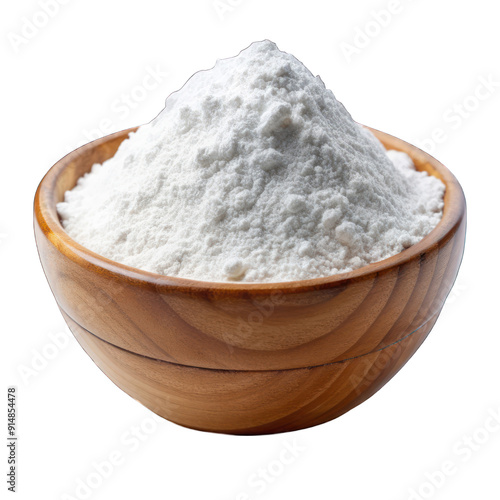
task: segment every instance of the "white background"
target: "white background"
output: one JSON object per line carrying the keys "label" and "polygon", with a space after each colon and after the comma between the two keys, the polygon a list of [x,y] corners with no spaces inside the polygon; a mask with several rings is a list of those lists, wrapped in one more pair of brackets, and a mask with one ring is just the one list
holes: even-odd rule
{"label": "white background", "polygon": [[[238,498],[267,499],[441,499],[500,498],[500,423],[493,427],[487,415],[500,412],[500,381],[498,307],[498,218],[500,85],[498,7],[493,0],[399,0],[365,0],[359,1],[222,0],[216,9],[212,0],[186,1],[64,0],[47,21],[37,0],[3,2],[1,20],[1,115],[0,226],[2,366],[2,388],[18,385],[19,437],[18,499],[123,498],[234,500]],[[457,282],[431,335],[407,366],[373,398],[335,421],[301,432],[263,437],[236,437],[191,431],[165,421],[154,422],[151,413],[114,386],[68,334],[39,264],[32,232],[32,199],[43,174],[62,156],[88,139],[149,121],[162,109],[166,95],[179,88],[194,71],[211,67],[217,58],[232,56],[253,41],[265,38],[275,41],[280,48],[297,56],[334,91],[356,120],[421,145],[451,169],[464,187],[469,211],[466,253]],[[94,463],[106,460],[120,453],[122,459],[106,479],[96,475]],[[281,468],[276,462],[285,443],[301,448],[295,460]],[[254,483],[255,474],[271,466],[273,482]],[[473,97],[482,78],[495,82],[489,92],[479,88],[480,102]],[[158,72],[156,86],[148,79],[148,90],[138,88],[150,70]],[[443,478],[438,472],[449,461],[454,473]],[[391,7],[393,14],[382,22],[376,13]],[[7,452],[3,444],[0,458],[4,472]],[[0,422],[6,426],[6,393]],[[90,480],[90,491],[76,486]],[[136,427],[143,427],[139,438],[132,437]],[[458,109],[465,103],[466,109],[461,118]],[[28,27],[31,20],[44,27]],[[434,134],[440,144],[428,141]],[[2,479],[2,495],[8,484]]]}

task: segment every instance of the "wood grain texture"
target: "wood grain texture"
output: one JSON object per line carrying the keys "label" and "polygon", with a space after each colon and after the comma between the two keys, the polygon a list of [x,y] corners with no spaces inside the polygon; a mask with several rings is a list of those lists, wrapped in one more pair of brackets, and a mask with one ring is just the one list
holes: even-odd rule
{"label": "wood grain texture", "polygon": [[[60,160],[42,180],[35,198],[35,233],[41,262],[56,300],[79,339],[99,365],[119,386],[150,407],[149,399],[140,396],[140,388],[132,388],[138,363],[144,362],[144,370],[160,370],[182,380],[181,368],[192,370],[199,375],[186,379],[185,394],[189,394],[189,382],[213,372],[227,375],[214,379],[225,383],[231,395],[246,376],[253,380],[257,372],[278,373],[298,370],[302,373],[322,373],[314,378],[323,384],[332,367],[343,361],[354,367],[359,359],[394,349],[395,342],[416,345],[415,349],[401,363],[405,362],[419,345],[418,339],[433,324],[455,279],[464,249],[466,217],[465,200],[460,186],[452,174],[435,159],[405,142],[372,129],[387,148],[405,151],[412,157],[417,167],[441,179],[446,185],[444,216],[437,227],[419,243],[393,257],[351,272],[331,277],[295,282],[262,284],[214,283],[161,276],[121,265],[97,255],[74,242],[63,230],[56,211],[56,204],[93,165],[112,156],[132,129],[90,143]],[[190,427],[231,432],[251,432],[253,428],[272,432],[273,419],[249,425],[248,416],[218,429],[215,419],[209,424],[189,420],[189,397],[183,396],[184,411],[171,418],[172,410],[161,404],[158,413]],[[125,366],[116,381],[110,373],[116,350],[135,366],[128,371]],[[381,384],[372,384],[357,400],[364,400],[389,379],[381,377]],[[275,430],[305,427],[297,422],[275,424]],[[322,415],[336,416],[352,407],[347,402],[343,411],[321,409]],[[284,418],[290,410],[288,401],[281,410]],[[338,375],[334,386],[344,383],[344,375]],[[319,415],[305,419],[311,422],[322,421]],[[161,385],[167,392],[168,383],[162,379]],[[233,374],[235,386],[228,382]],[[318,395],[326,388],[317,387]],[[146,392],[146,382],[140,386]]]}
{"label": "wood grain texture", "polygon": [[153,359],[132,353],[103,341],[83,329],[63,313],[70,328],[81,345],[98,366],[115,384],[152,411],[175,423],[199,430],[242,435],[265,434],[292,431],[324,423],[339,416],[363,402],[376,392],[392,378],[420,346],[433,326],[437,316],[433,317],[420,329],[399,342],[373,353],[349,360],[315,367],[284,370],[250,371],[220,370],[190,367]]}

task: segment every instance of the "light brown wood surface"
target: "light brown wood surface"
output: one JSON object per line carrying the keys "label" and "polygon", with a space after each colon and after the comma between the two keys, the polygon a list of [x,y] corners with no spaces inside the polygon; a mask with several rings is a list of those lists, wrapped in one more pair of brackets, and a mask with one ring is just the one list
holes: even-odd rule
{"label": "light brown wood surface", "polygon": [[446,184],[444,216],[438,226],[419,243],[393,257],[348,273],[314,280],[268,284],[241,284],[213,283],[155,275],[110,261],[80,246],[65,234],[54,206],[94,164],[111,157],[130,131],[124,131],[90,143],[60,160],[43,179],[35,197],[35,233],[41,261],[53,293],[70,327],[81,344],[102,370],[121,388],[149,408],[172,421],[198,429],[241,434],[281,432],[318,424],[339,416],[369,397],[387,382],[412,355],[432,328],[458,272],[465,241],[465,201],[461,188],[452,174],[435,159],[403,141],[373,130],[386,147],[408,152],[418,168],[438,177]]}

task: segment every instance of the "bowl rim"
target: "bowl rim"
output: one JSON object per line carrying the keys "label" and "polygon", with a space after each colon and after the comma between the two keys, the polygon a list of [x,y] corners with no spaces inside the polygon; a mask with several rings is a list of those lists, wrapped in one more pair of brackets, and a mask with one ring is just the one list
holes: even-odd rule
{"label": "bowl rim", "polygon": [[452,237],[464,217],[466,206],[463,190],[454,175],[441,163],[429,154],[407,142],[373,128],[367,127],[383,144],[385,148],[407,152],[418,167],[427,163],[445,185],[443,216],[435,228],[419,242],[397,254],[354,270],[329,276],[302,280],[278,282],[253,282],[249,283],[215,282],[163,275],[135,268],[106,258],[79,244],[66,233],[59,218],[54,200],[54,192],[58,180],[65,170],[81,155],[102,144],[119,139],[125,140],[131,133],[136,131],[138,127],[133,127],[103,137],[79,147],[56,162],[42,179],[36,192],[34,203],[34,219],[45,236],[59,252],[76,263],[135,285],[163,290],[176,290],[180,292],[223,292],[230,295],[260,294],[302,292],[340,286],[349,282],[370,279],[376,275],[418,259]]}

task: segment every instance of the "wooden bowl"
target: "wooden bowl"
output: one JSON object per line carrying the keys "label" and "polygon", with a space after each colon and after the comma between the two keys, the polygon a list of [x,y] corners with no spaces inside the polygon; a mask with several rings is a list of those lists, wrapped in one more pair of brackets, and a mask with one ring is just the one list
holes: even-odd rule
{"label": "wooden bowl", "polygon": [[53,293],[65,319],[78,341],[99,367],[121,389],[164,418],[195,429],[236,434],[261,434],[289,431],[316,425],[337,417],[374,395],[409,359],[431,331],[458,272],[465,241],[466,209],[463,191],[454,176],[438,161],[406,142],[372,129],[387,149],[403,150],[411,156],[418,169],[440,178],[446,185],[443,218],[435,229],[419,243],[390,258],[350,272],[324,278],[281,283],[251,284],[214,283],[157,275],[113,262],[79,245],[63,231],[55,206],[92,166],[113,156],[119,145],[134,128],[93,141],[63,158],[46,174],[37,191],[34,205],[35,234],[41,262]]}

